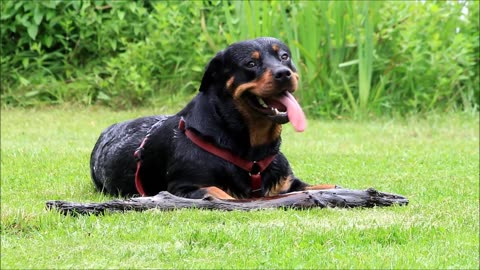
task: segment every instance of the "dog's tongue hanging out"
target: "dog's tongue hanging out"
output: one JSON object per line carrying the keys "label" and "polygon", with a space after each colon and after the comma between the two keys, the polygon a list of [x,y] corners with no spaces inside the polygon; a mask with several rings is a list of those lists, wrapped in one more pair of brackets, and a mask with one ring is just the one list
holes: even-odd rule
{"label": "dog's tongue hanging out", "polygon": [[306,118],[304,113],[302,109],[292,94],[288,92],[285,93],[285,94],[280,97],[279,96],[276,100],[281,103],[286,107],[287,111],[287,115],[290,122],[294,128],[297,132],[303,132],[305,129],[307,124],[306,123]]}

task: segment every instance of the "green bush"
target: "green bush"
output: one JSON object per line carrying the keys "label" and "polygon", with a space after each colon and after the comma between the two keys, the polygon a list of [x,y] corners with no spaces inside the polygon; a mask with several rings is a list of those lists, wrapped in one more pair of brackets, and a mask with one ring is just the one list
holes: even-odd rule
{"label": "green bush", "polygon": [[479,100],[479,39],[478,2],[468,2],[469,16],[463,14],[464,5],[446,2],[431,3],[418,5],[414,5],[404,2],[381,9],[381,20],[389,24],[379,25],[377,46],[382,54],[379,54],[377,72],[384,82],[384,91],[381,106],[389,108],[400,108],[404,111],[428,111],[438,108],[442,110],[459,109],[478,110]]}
{"label": "green bush", "polygon": [[159,2],[154,3],[154,11],[150,15],[146,30],[149,34],[147,38],[138,42],[129,44],[128,49],[123,53],[107,61],[106,66],[95,72],[101,75],[95,84],[98,88],[99,92],[98,98],[110,105],[124,107],[134,106],[144,104],[152,104],[160,99],[175,95],[195,92],[203,73],[204,66],[215,52],[204,45],[206,41],[199,24],[202,13],[198,12],[203,6],[201,2],[190,2],[186,1],[177,3]]}
{"label": "green bush", "polygon": [[431,2],[363,1],[359,2],[335,1],[123,1],[25,1],[3,1],[1,8],[2,73],[1,84],[2,106],[19,106],[70,102],[88,104],[99,103],[118,108],[162,104],[167,99],[191,96],[197,89],[204,67],[215,52],[235,41],[263,36],[275,36],[289,44],[301,76],[301,102],[310,115],[329,117],[340,115],[403,114],[420,112],[462,110],[479,111],[479,1],[443,2]]}
{"label": "green bush", "polygon": [[81,1],[8,1],[1,1],[1,25],[2,59],[1,64],[2,74],[1,83],[2,103],[18,105],[33,104],[40,102],[55,103],[67,101],[84,101],[91,100],[93,86],[88,86],[87,91],[73,90],[84,88],[91,80],[85,79],[95,67],[101,67],[107,59],[114,57],[125,50],[127,45],[143,39],[147,36],[144,17],[149,14],[150,6],[142,2],[104,1],[85,0]]}

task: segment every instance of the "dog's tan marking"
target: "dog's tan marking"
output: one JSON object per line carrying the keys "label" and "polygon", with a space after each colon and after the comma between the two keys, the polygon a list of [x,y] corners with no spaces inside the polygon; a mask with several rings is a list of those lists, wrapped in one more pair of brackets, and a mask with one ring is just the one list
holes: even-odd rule
{"label": "dog's tan marking", "polygon": [[277,44],[273,44],[272,47],[272,48],[274,52],[278,52],[280,48],[279,47]]}
{"label": "dog's tan marking", "polygon": [[[294,83],[298,84],[299,78],[299,77],[298,73],[294,72],[292,72],[292,74],[295,78],[295,79]],[[295,89],[297,88],[296,86]]]}
{"label": "dog's tan marking", "polygon": [[216,198],[223,200],[234,200],[235,198],[231,196],[227,193],[221,189],[215,186],[211,186],[209,187],[201,188],[201,189],[206,191],[206,194],[210,195]]}
{"label": "dog's tan marking", "polygon": [[272,96],[275,92],[274,85],[272,81],[272,75],[270,71],[266,71],[263,76],[252,82],[241,84],[233,91],[233,97],[238,109],[245,119],[245,121],[249,129],[250,141],[251,146],[256,146],[268,144],[279,138],[281,131],[281,125],[275,123],[266,117],[252,111],[249,105],[241,98],[244,93],[248,91],[257,96]]}
{"label": "dog's tan marking", "polygon": [[253,146],[267,145],[267,144],[271,143],[280,137],[282,129],[282,125],[274,123],[270,120],[263,118],[259,118],[256,120],[252,119],[253,124],[249,125],[250,137],[250,144]]}
{"label": "dog's tan marking", "polygon": [[270,188],[266,194],[266,196],[275,196],[288,192],[290,189],[292,182],[293,181],[291,176],[286,176],[288,177],[283,177],[274,185]]}
{"label": "dog's tan marking", "polygon": [[233,75],[226,83],[226,89],[231,89],[232,86],[235,78],[234,77]]}
{"label": "dog's tan marking", "polygon": [[[244,93],[248,91],[254,95],[261,97],[270,97],[276,94],[279,94],[273,79],[272,72],[267,69],[261,77],[251,82],[238,85],[235,89],[231,90],[234,100],[237,105],[237,107],[243,116],[249,129],[251,146],[255,146],[264,145],[272,142],[280,137],[282,129],[282,126],[273,122],[268,118],[253,111],[247,103],[241,98]],[[291,88],[293,93],[298,88],[298,74],[293,72],[292,71]]]}
{"label": "dog's tan marking", "polygon": [[335,189],[336,187],[336,185],[328,184],[319,184],[315,185],[311,185],[306,187],[305,190],[320,190],[331,189]]}
{"label": "dog's tan marking", "polygon": [[234,99],[239,99],[243,95],[245,91],[249,91],[253,94],[262,97],[267,97],[273,95],[276,91],[271,71],[266,69],[262,76],[251,82],[244,83],[239,85],[234,89],[233,94]]}
{"label": "dog's tan marking", "polygon": [[[272,74],[270,70],[266,70],[261,77],[251,82],[246,83],[238,85],[233,91],[233,96],[236,100],[241,97],[245,91],[249,91],[253,94],[260,97],[268,97],[276,94],[277,90],[276,86],[274,82]],[[291,87],[291,92],[295,92],[298,87],[299,76],[297,72],[292,72]]]}

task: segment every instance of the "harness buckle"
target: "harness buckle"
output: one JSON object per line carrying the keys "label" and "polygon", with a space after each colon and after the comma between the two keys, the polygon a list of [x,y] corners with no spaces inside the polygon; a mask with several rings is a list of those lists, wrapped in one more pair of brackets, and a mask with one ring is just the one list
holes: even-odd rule
{"label": "harness buckle", "polygon": [[260,166],[259,166],[257,161],[253,161],[252,166],[249,172],[249,176],[256,175],[260,175],[261,171],[261,170]]}
{"label": "harness buckle", "polygon": [[134,153],[134,157],[136,161],[136,162],[140,162],[142,159],[142,154],[144,150],[144,146],[150,136],[150,134],[148,133],[143,140],[140,145],[135,151]]}

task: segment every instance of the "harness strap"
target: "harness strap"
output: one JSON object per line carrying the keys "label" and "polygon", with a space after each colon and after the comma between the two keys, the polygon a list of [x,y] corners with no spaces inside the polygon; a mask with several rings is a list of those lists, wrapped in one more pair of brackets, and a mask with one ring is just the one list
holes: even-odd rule
{"label": "harness strap", "polygon": [[134,157],[136,161],[135,184],[136,189],[138,193],[142,196],[146,196],[140,177],[140,170],[142,162],[142,156],[144,149],[144,147],[154,129],[162,125],[168,118],[168,116],[161,116],[157,122],[153,125],[151,127],[148,131],[147,134],[142,141],[139,147],[135,150],[134,155]]}
{"label": "harness strap", "polygon": [[275,159],[276,155],[272,155],[258,161],[252,161],[246,160],[234,154],[230,151],[226,149],[219,147],[207,141],[206,141],[190,130],[185,128],[185,121],[181,118],[179,124],[179,129],[184,132],[189,139],[195,144],[204,150],[225,160],[248,172],[250,176],[251,182],[251,186],[252,196],[257,197],[261,197],[261,182],[262,184],[261,174],[269,165]]}
{"label": "harness strap", "polygon": [[[220,148],[200,137],[192,131],[185,128],[185,122],[183,118],[181,118],[178,127],[180,131],[184,132],[187,137],[196,145],[202,149],[233,164],[249,173],[251,184],[251,193],[252,197],[261,197],[262,183],[261,173],[269,166],[271,162],[275,159],[276,155],[272,155],[258,161],[252,161],[246,160],[234,154],[228,150],[223,148]],[[138,193],[142,196],[146,196],[140,177],[140,170],[142,162],[142,155],[145,143],[149,140],[151,130],[155,127],[152,127],[145,137],[140,145],[136,150],[134,154],[134,157],[137,163],[135,178],[135,186]]]}
{"label": "harness strap", "polygon": [[148,133],[140,145],[136,150],[134,153],[134,157],[136,161],[137,164],[135,176],[135,186],[137,190],[137,191],[142,197],[146,196],[146,194],[143,188],[140,177],[139,172],[141,167],[142,159],[142,155],[144,148],[144,146],[149,137]]}

